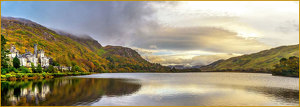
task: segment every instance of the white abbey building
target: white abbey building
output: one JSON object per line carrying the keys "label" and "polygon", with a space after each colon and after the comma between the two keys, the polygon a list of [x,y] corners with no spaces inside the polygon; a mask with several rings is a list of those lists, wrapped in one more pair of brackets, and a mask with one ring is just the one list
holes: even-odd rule
{"label": "white abbey building", "polygon": [[37,48],[37,44],[34,44],[34,52],[33,54],[25,49],[25,54],[19,54],[19,52],[20,51],[16,50],[15,46],[12,46],[10,50],[10,54],[8,54],[9,57],[12,62],[13,57],[14,58],[17,57],[20,61],[20,65],[23,66],[27,67],[31,67],[31,63],[33,63],[35,67],[36,66],[39,64],[41,64],[42,67],[47,67],[49,66],[49,62],[50,58],[45,56],[44,53],[46,53],[42,50],[39,50],[38,52]]}

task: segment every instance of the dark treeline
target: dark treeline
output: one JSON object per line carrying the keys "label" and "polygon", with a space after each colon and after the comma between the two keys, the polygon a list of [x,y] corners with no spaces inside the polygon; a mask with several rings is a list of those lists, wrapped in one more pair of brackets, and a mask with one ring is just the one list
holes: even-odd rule
{"label": "dark treeline", "polygon": [[257,73],[271,73],[272,69],[258,69],[251,68],[247,69],[223,69],[217,70],[205,71],[208,72],[242,72]]}
{"label": "dark treeline", "polygon": [[190,68],[180,69],[176,69],[175,67],[171,68],[170,72],[171,71],[172,72],[200,72],[202,71],[198,68]]}
{"label": "dark treeline", "polygon": [[299,57],[293,56],[291,57],[287,58],[289,59],[285,58],[282,58],[279,63],[279,64],[274,65],[274,69],[272,71],[272,75],[288,76],[295,77],[299,77]]}

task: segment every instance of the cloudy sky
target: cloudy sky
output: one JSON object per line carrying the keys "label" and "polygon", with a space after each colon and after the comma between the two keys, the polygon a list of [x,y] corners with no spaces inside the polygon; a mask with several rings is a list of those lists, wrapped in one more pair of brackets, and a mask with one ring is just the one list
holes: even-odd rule
{"label": "cloudy sky", "polygon": [[189,65],[204,65],[220,59],[224,59],[235,56],[257,52],[262,50],[284,45],[290,45],[299,44],[299,1],[168,1],[94,1],[1,1],[1,16],[8,16],[25,18],[36,22],[47,27],[61,30],[78,35],[89,35],[98,41],[103,45],[117,45],[129,47],[138,51],[143,57],[152,62],[160,63],[164,65],[172,65],[176,64]]}

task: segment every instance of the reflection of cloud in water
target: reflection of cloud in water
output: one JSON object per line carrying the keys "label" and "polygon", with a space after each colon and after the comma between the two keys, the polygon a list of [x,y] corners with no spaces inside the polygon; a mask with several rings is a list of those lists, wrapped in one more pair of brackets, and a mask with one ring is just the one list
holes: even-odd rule
{"label": "reflection of cloud in water", "polygon": [[79,76],[77,77],[86,78],[121,78],[134,79],[138,79],[144,83],[142,84],[147,84],[147,83],[151,84],[156,83],[165,83],[174,85],[181,84],[188,84],[186,83],[195,84],[217,84],[236,85],[253,86],[272,87],[285,88],[290,89],[299,90],[299,78],[282,77],[278,76],[272,76],[271,74],[257,73],[232,73],[226,72],[208,73],[203,72],[199,73],[106,73],[98,74],[83,76]]}
{"label": "reflection of cloud in water", "polygon": [[[276,77],[263,74],[253,74],[247,75],[247,73],[237,74],[240,77],[230,76],[224,77],[224,74],[220,73],[216,73],[217,75],[213,73],[205,77],[194,74],[187,77],[183,76],[184,78],[177,77],[177,74],[169,74],[173,76],[167,76],[167,74],[153,74],[154,75],[148,77],[144,75],[151,75],[151,74],[138,74],[139,78],[144,77],[140,81],[136,81],[144,86],[136,93],[132,95],[124,97],[114,98],[103,98],[101,102],[98,102],[92,105],[125,105],[130,106],[130,105],[171,106],[193,106],[197,105],[218,106],[230,105],[234,106],[241,105],[239,106],[246,105],[250,106],[253,105],[297,105],[299,101],[299,91],[293,88],[298,86],[281,87],[287,85],[288,85],[294,82],[294,78],[288,78]],[[119,77],[123,77],[130,78],[130,74],[124,74],[123,76],[117,75]],[[284,85],[274,86],[282,83],[283,80],[286,84]],[[119,101],[128,102],[120,104]],[[158,79],[162,77],[165,79]],[[185,73],[180,75],[186,75]],[[104,74],[107,75],[112,75],[110,74]],[[133,103],[129,103],[133,101]],[[193,76],[196,75],[197,77]]]}
{"label": "reflection of cloud in water", "polygon": [[[95,103],[91,105],[101,105],[112,106],[116,105],[123,106],[127,106],[134,105],[143,106],[147,105],[152,106],[191,106],[195,105],[210,106],[222,106],[226,105],[231,106],[241,106],[245,105],[250,106],[260,105],[264,106],[281,105],[294,105],[298,103],[298,98],[294,95],[299,93],[297,90],[284,89],[278,88],[257,87],[239,86],[232,86],[224,85],[218,86],[200,85],[202,86],[194,85],[178,85],[176,86],[172,85],[156,84],[152,85],[148,84],[143,86],[140,91],[135,94],[128,96],[124,96],[116,98],[104,98],[99,102]],[[286,96],[282,97],[282,95],[286,95],[288,94],[291,96]],[[119,103],[123,101],[125,103]]]}
{"label": "reflection of cloud in water", "polygon": [[192,93],[199,94],[204,93],[208,93],[206,92],[210,91],[208,87],[208,89],[204,89],[197,85],[164,85],[160,84],[162,85],[155,84],[157,85],[153,85],[143,86],[141,90],[141,91],[138,92],[138,94],[155,95],[170,95],[177,94]]}
{"label": "reflection of cloud in water", "polygon": [[[29,82],[6,84],[2,84],[3,88],[2,93],[5,93],[1,100],[3,105],[84,105],[88,105],[97,106],[101,105],[112,106],[135,106],[145,105],[152,106],[212,106],[218,106],[231,105],[235,106],[266,105],[298,105],[299,99],[298,83],[299,79],[297,78],[281,77],[272,76],[268,74],[231,73],[148,73],[116,73],[112,74],[100,74],[85,76],[80,76],[80,78],[65,78],[39,82]],[[28,90],[40,94],[45,92],[45,100],[38,100],[38,104],[36,101],[37,96],[31,97],[22,97],[23,95],[28,96]],[[9,99],[18,101],[16,104],[9,103]],[[38,88],[28,88],[31,87],[37,87]],[[121,78],[128,78],[126,79],[119,79]],[[41,87],[46,86],[46,88]]]}

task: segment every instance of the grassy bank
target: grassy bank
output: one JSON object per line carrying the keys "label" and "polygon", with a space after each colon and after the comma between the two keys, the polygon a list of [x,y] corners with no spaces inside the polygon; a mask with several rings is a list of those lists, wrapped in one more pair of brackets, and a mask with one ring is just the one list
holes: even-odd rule
{"label": "grassy bank", "polygon": [[1,75],[1,80],[4,81],[12,81],[17,80],[36,79],[51,78],[66,76],[70,76],[83,75],[88,75],[93,73],[90,72],[70,72],[66,73],[8,73],[4,75]]}

